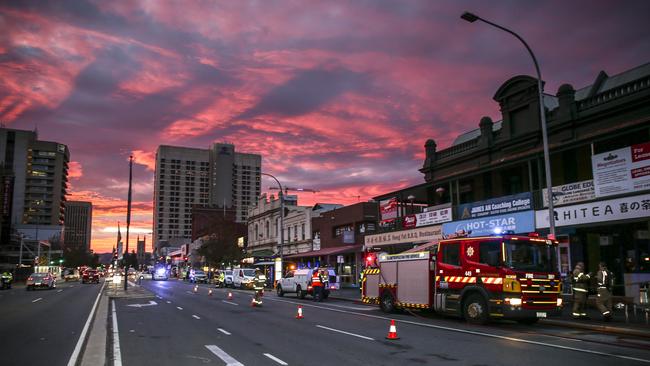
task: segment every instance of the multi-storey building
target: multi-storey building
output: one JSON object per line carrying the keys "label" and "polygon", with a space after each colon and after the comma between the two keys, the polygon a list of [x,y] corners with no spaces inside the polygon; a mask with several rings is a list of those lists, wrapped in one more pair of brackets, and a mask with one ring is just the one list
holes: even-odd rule
{"label": "multi-storey building", "polygon": [[64,246],[66,249],[70,248],[90,250],[92,221],[92,202],[74,201],[67,201],[65,205],[64,236]]}
{"label": "multi-storey building", "polygon": [[260,194],[261,155],[236,153],[232,144],[214,144],[211,149],[201,149],[160,145],[156,155],[156,165],[154,195],[154,245],[156,249],[166,245],[179,246],[192,240],[192,205],[232,208],[236,211],[236,222],[245,222],[248,207],[253,199]]}
{"label": "multi-storey building", "polygon": [[5,128],[0,128],[0,162],[3,174],[3,217],[2,221],[3,231],[2,245],[12,246],[7,229],[13,229],[20,233],[24,239],[29,241],[44,240],[60,243],[64,221],[65,205],[68,183],[69,150],[66,145],[55,142],[39,141],[36,131],[28,131]]}
{"label": "multi-storey building", "polygon": [[[614,294],[638,297],[638,284],[650,280],[650,162],[650,62],[612,77],[602,71],[591,85],[576,90],[569,84],[561,85],[555,95],[545,94],[544,103],[547,120],[556,235],[559,240],[559,270],[564,275],[569,274],[577,262],[584,262],[589,271],[595,271],[602,260],[613,271],[616,279]],[[504,229],[520,233],[536,232],[549,234],[549,216],[537,90],[537,80],[527,76],[517,76],[507,80],[492,97],[499,105],[502,113],[501,120],[494,122],[488,117],[482,118],[477,129],[459,135],[450,147],[440,150],[432,139],[425,144],[426,157],[422,169],[426,183],[376,197],[378,201],[395,198],[400,206],[408,205],[409,196],[416,202],[429,205],[452,204],[453,221],[430,227],[428,231],[449,234],[461,229],[471,232],[471,236],[490,234],[492,229]],[[380,237],[366,237],[366,248],[381,243]],[[405,231],[402,224],[392,236],[399,236]],[[397,217],[398,221],[408,222],[405,217]]]}

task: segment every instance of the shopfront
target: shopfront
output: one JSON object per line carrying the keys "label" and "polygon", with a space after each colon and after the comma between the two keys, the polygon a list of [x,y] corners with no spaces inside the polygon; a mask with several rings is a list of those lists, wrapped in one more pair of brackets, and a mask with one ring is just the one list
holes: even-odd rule
{"label": "shopfront", "polygon": [[363,256],[362,249],[362,245],[350,245],[351,246],[325,248],[318,250],[297,254],[285,256],[285,262],[294,264],[297,269],[303,268],[326,267],[335,269],[340,284],[342,288],[359,286],[358,280]]}
{"label": "shopfront", "polygon": [[[561,260],[571,265],[562,266],[562,270],[571,271],[577,262],[584,262],[588,272],[596,272],[599,262],[605,262],[615,276],[614,295],[623,295],[638,298],[638,284],[650,281],[650,194],[638,195],[559,207],[555,208],[556,231],[559,241],[567,243],[563,254],[561,251]],[[539,230],[548,231],[548,210],[538,210],[536,214],[536,225]]]}

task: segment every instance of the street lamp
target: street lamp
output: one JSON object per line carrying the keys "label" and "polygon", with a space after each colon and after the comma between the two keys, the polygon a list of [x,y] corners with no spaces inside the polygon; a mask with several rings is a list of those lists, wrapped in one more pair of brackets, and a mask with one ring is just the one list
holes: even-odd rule
{"label": "street lamp", "polygon": [[548,205],[549,225],[549,238],[555,240],[555,224],[551,174],[547,127],[544,105],[542,80],[539,66],[536,58],[532,50],[522,37],[513,31],[509,29],[489,21],[469,12],[464,12],[461,16],[462,19],[471,23],[478,20],[504,31],[514,36],[525,46],[533,61],[537,75],[538,93],[543,144],[543,150],[544,156],[547,194],[549,203]]}
{"label": "street lamp", "polygon": [[279,250],[280,256],[280,273],[278,279],[282,278],[283,260],[284,233],[284,208],[283,189],[281,184],[278,179],[274,176],[270,174],[266,173],[261,173],[259,174],[273,178],[279,186],[279,190],[280,210],[280,246]]}

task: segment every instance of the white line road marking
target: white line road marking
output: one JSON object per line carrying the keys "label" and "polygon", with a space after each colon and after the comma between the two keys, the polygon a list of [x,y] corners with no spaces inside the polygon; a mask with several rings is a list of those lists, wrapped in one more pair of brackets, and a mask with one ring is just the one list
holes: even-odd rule
{"label": "white line road marking", "polygon": [[[121,351],[119,339],[119,334],[117,318],[116,313],[116,309],[115,300],[112,300],[112,314],[113,336],[113,366],[122,366],[121,359]],[[67,366],[73,366],[72,364]]]}
{"label": "white line road marking", "polygon": [[171,304],[171,301],[166,301],[167,304]]}
{"label": "white line road marking", "polygon": [[63,291],[62,289],[58,290],[57,289],[57,293],[59,293]]}
{"label": "white line road marking", "polygon": [[264,353],[265,356],[271,359],[281,365],[288,365],[287,363],[276,357],[268,353]]}
{"label": "white line road marking", "polygon": [[374,341],[374,339],[369,337],[364,336],[353,333],[348,332],[332,328],[327,327],[320,325],[316,325],[316,327],[332,331],[336,332],[353,336],[364,339]]}
{"label": "white line road marking", "polygon": [[[94,304],[92,308],[82,331],[71,356],[67,365],[69,366],[73,366],[77,363],[80,353],[83,344],[92,319],[96,310],[105,285],[105,282],[100,289]],[[115,364],[115,366],[121,366],[121,364],[119,365]]]}
{"label": "white line road marking", "polygon": [[178,311],[179,310],[184,310],[182,309],[184,308],[180,307],[177,306]]}
{"label": "white line road marking", "polygon": [[231,335],[231,333],[221,328],[218,328],[218,330],[222,333],[226,335]]}
{"label": "white line road marking", "polygon": [[42,298],[38,298],[34,300],[33,299],[32,303],[38,302],[38,301],[42,300]]}
{"label": "white line road marking", "polygon": [[161,296],[157,295],[156,296],[156,297],[162,300],[163,298]]}
{"label": "white line road marking", "polygon": [[190,291],[186,291],[186,293],[190,294],[194,294]]}
{"label": "white line road marking", "polygon": [[223,361],[226,363],[226,366],[245,366],[239,362],[235,359],[229,355],[217,346],[215,345],[205,345],[206,348],[216,355]]}
{"label": "white line road marking", "polygon": [[[547,347],[598,355],[650,363],[650,359],[644,359],[603,352],[577,348],[536,341],[528,340],[520,338],[516,338],[494,334],[455,328],[406,320],[399,320],[400,323],[413,325],[460,333],[512,341],[515,342],[530,344]],[[356,312],[330,308],[322,306],[274,298],[269,297],[268,300],[300,305],[304,307],[311,307],[329,311],[351,314],[365,317],[390,321],[394,318],[391,318],[377,315],[360,313]]]}
{"label": "white line road marking", "polygon": [[222,302],[232,305],[238,306],[239,305],[238,303],[230,302],[231,301],[222,300]]}
{"label": "white line road marking", "polygon": [[192,317],[198,320],[202,319],[200,317],[196,315],[192,315]]}

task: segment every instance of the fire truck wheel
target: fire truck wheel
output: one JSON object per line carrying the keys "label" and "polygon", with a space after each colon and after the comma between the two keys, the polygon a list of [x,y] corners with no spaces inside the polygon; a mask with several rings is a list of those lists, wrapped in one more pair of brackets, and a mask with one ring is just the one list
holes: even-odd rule
{"label": "fire truck wheel", "polygon": [[281,286],[278,285],[277,288],[277,295],[278,297],[282,297],[284,296],[284,292]]}
{"label": "fire truck wheel", "polygon": [[472,294],[463,302],[464,306],[463,307],[464,311],[463,312],[464,317],[469,323],[480,324],[486,324],[489,318],[487,305],[485,300],[482,295],[476,294]]}
{"label": "fire truck wheel", "polygon": [[382,310],[383,311],[387,313],[391,313],[395,311],[395,306],[393,297],[391,293],[387,292],[386,292],[381,296],[380,306]]}

